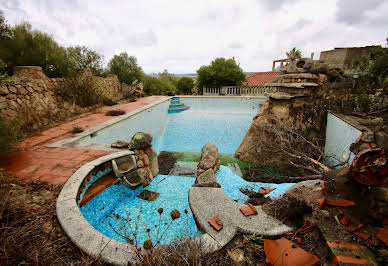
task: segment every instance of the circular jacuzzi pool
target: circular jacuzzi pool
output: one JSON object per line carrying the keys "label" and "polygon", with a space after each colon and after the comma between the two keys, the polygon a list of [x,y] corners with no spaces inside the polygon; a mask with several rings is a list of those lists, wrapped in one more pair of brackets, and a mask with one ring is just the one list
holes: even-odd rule
{"label": "circular jacuzzi pool", "polygon": [[[98,257],[108,263],[119,265],[127,265],[129,261],[136,263],[140,249],[147,240],[151,240],[154,247],[158,248],[164,245],[189,240],[202,246],[205,253],[212,252],[221,248],[231,240],[237,231],[267,235],[273,235],[288,232],[292,229],[261,212],[257,216],[246,218],[239,211],[248,197],[240,191],[240,188],[249,188],[257,191],[263,186],[271,186],[276,189],[267,196],[278,197],[294,184],[272,184],[248,182],[232,172],[227,166],[221,166],[216,175],[217,181],[223,188],[192,188],[196,178],[181,176],[175,176],[157,175],[148,186],[131,189],[124,186],[120,180],[116,178],[112,171],[112,161],[134,153],[128,150],[107,155],[86,164],[73,174],[64,186],[57,200],[57,217],[64,230],[73,242],[81,249],[90,255]],[[207,221],[215,215],[219,215],[224,218],[225,229],[219,234],[210,227]],[[195,214],[196,222],[193,218],[192,207]],[[197,223],[201,226],[201,232],[197,226]]]}

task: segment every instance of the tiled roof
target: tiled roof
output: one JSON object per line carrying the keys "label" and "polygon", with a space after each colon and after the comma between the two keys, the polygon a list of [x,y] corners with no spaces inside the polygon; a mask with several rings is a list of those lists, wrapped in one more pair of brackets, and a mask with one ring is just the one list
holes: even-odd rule
{"label": "tiled roof", "polygon": [[273,80],[273,78],[281,74],[279,73],[281,72],[256,72],[258,73],[254,73],[246,75],[246,81],[242,84],[250,86],[261,86],[265,84],[266,83],[271,83]]}

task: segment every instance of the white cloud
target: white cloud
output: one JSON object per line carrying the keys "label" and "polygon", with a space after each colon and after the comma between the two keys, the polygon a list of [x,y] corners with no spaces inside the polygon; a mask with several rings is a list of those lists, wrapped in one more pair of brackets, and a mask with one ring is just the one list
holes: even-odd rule
{"label": "white cloud", "polygon": [[[235,57],[245,71],[267,71],[271,69],[272,60],[284,57],[286,51],[296,46],[308,57],[312,51],[318,58],[320,50],[328,50],[334,47],[383,44],[386,34],[388,4],[380,4],[378,8],[370,7],[364,8],[363,0],[328,0],[324,1],[298,0],[247,0],[243,1],[223,0],[171,0],[167,1],[153,0],[142,1],[138,0],[118,0],[109,2],[100,0],[55,0],[0,0],[0,7],[11,24],[27,20],[37,29],[47,32],[53,35],[57,41],[66,46],[79,44],[88,46],[103,54],[106,60],[123,51],[138,58],[139,63],[147,73],[168,70],[174,73],[195,72],[201,65],[208,64],[217,56]],[[357,21],[357,13],[361,14]]]}

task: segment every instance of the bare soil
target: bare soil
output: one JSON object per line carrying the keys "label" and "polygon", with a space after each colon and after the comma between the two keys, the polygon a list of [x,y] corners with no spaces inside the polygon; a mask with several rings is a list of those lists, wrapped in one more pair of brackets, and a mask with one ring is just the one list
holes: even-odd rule
{"label": "bare soil", "polygon": [[161,151],[158,157],[159,171],[159,173],[164,175],[168,175],[173,167],[177,160],[173,153],[164,151]]}
{"label": "bare soil", "polygon": [[[363,186],[350,179],[342,171],[330,171],[324,175],[325,186],[329,199],[336,200],[343,199],[355,202],[356,206],[352,207],[338,207],[326,205],[320,210],[317,198],[324,198],[322,190],[313,190],[308,187],[302,187],[289,191],[281,197],[263,205],[263,210],[268,214],[296,228],[314,223],[326,240],[360,244],[369,248],[376,257],[378,263],[384,263],[388,262],[386,257],[382,255],[386,250],[385,246],[375,238],[376,232],[375,227],[383,227],[382,221],[384,217],[378,216],[372,207],[371,193],[368,187]],[[348,216],[350,219],[350,225],[362,225],[361,229],[355,231],[367,234],[370,236],[366,241],[360,238],[353,233],[348,231],[344,225],[340,223],[342,216]],[[317,252],[312,252],[322,259],[322,252],[319,247]],[[316,240],[309,242],[313,245]],[[303,238],[307,235],[303,233]],[[322,247],[325,247],[323,242]]]}

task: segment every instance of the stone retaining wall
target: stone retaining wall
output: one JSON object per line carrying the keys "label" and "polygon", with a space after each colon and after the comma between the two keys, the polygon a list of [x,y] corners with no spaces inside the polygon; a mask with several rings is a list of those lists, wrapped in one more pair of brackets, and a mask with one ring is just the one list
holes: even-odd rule
{"label": "stone retaining wall", "polygon": [[[65,84],[66,79],[62,78],[48,78],[39,66],[20,66],[14,68],[14,76],[18,81],[11,85],[0,85],[0,115],[8,119],[14,118],[18,115],[22,115],[23,123],[33,123],[32,127],[36,127],[48,124],[50,118],[59,115],[63,117],[75,113],[83,113],[88,111],[92,108],[83,108],[69,102],[65,101],[57,95],[56,90]],[[116,75],[109,75],[105,78],[93,76],[91,70],[84,70],[82,74],[86,76],[92,76],[97,86],[101,93],[111,100],[115,101],[134,96],[143,96],[142,85],[131,85],[120,83]],[[123,91],[124,87],[125,93]]]}

